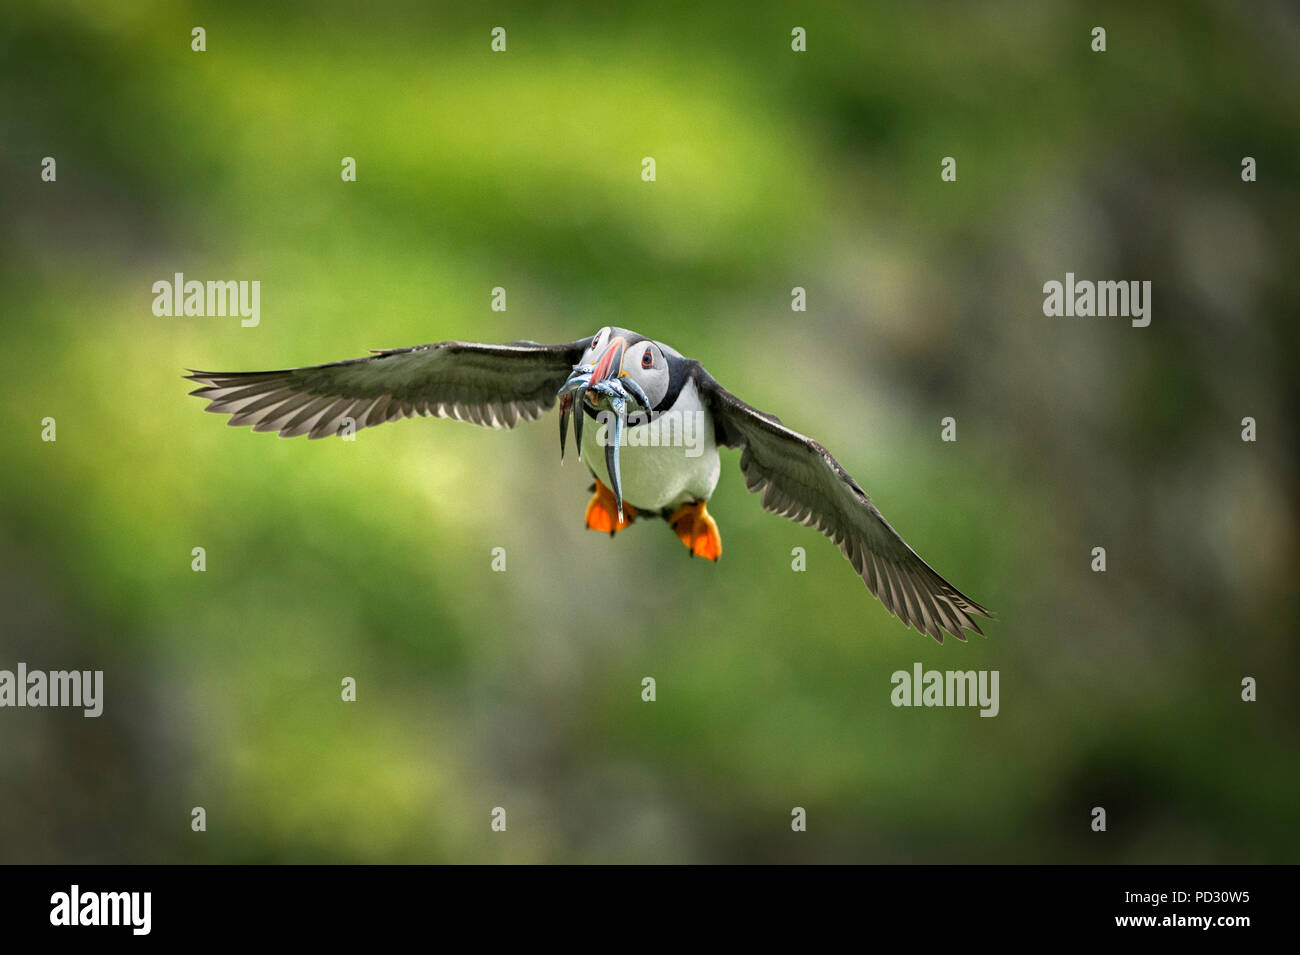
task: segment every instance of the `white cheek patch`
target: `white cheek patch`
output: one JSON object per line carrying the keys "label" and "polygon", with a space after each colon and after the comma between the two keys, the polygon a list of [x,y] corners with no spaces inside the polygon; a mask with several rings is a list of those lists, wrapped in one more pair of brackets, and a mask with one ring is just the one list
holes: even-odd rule
{"label": "white cheek patch", "polygon": [[645,391],[653,406],[657,406],[663,399],[667,393],[668,387],[668,377],[666,369],[658,368],[642,372],[640,383]]}

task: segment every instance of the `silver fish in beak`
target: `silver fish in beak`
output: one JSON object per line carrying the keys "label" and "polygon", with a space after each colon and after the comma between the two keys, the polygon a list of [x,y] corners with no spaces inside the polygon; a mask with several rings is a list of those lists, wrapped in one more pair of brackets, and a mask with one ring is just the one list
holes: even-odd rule
{"label": "silver fish in beak", "polygon": [[582,401],[590,385],[593,372],[596,366],[593,362],[585,365],[575,366],[569,377],[557,392],[560,397],[560,432],[561,458],[563,462],[568,429],[569,414],[576,409],[574,420],[575,440],[581,453],[581,446],[583,419],[584,415]]}
{"label": "silver fish in beak", "polygon": [[621,524],[624,519],[619,451],[623,438],[629,396],[622,386],[618,379],[607,379],[594,384],[590,390],[605,396],[610,407],[612,421],[606,429],[605,438],[605,454],[606,466],[617,506],[618,520]]}
{"label": "silver fish in beak", "polygon": [[573,412],[575,439],[581,451],[583,421],[585,416],[584,399],[595,409],[605,404],[611,413],[611,422],[606,431],[605,450],[606,464],[617,506],[619,521],[623,520],[623,506],[619,449],[622,444],[629,404],[639,405],[649,415],[652,411],[650,402],[643,388],[622,370],[622,361],[628,344],[621,335],[612,341],[596,362],[577,366],[557,393],[560,397],[561,456],[563,460],[567,437],[569,413]]}

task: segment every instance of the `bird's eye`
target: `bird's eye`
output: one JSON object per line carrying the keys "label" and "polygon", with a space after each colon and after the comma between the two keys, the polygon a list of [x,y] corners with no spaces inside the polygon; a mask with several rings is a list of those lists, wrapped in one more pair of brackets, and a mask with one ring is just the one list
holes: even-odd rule
{"label": "bird's eye", "polygon": [[643,355],[641,361],[641,367],[648,369],[652,367],[654,363],[654,358],[651,350],[647,349]]}

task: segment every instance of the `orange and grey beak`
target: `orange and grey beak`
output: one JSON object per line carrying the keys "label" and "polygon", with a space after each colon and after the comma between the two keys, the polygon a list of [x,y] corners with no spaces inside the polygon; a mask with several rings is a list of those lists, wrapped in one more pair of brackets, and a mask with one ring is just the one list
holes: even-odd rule
{"label": "orange and grey beak", "polygon": [[590,384],[594,385],[602,381],[619,377],[622,372],[622,361],[627,348],[627,340],[620,335],[612,339],[604,352],[597,361],[590,378]]}

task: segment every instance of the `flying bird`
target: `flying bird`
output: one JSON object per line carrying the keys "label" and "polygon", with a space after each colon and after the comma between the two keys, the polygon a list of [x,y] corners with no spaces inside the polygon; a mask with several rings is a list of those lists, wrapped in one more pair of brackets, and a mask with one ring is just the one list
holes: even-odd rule
{"label": "flying bird", "polygon": [[523,341],[497,345],[454,341],[373,352],[369,357],[295,369],[224,373],[191,370],[185,377],[201,385],[190,394],[209,400],[206,411],[231,415],[228,424],[316,439],[417,415],[450,418],[492,428],[511,428],[523,420],[537,420],[559,400],[562,459],[571,418],[579,455],[595,480],[585,516],[587,528],[613,535],[640,519],[664,519],[692,555],[717,561],[722,549],[718,526],[707,508],[720,476],[719,447],[741,449],[740,466],[748,491],[761,494],[763,509],[815,528],[835,542],[874,595],[903,623],[942,641],[945,631],[964,641],[964,629],[982,633],[973,616],[991,614],[940,576],[895,532],[863,490],[823,446],[737,398],[718,383],[699,362],[662,343],[621,327],[606,327],[587,339],[556,345]]}

